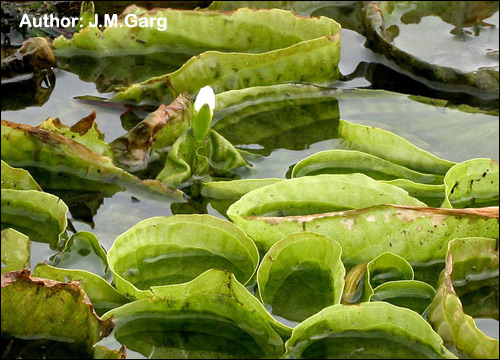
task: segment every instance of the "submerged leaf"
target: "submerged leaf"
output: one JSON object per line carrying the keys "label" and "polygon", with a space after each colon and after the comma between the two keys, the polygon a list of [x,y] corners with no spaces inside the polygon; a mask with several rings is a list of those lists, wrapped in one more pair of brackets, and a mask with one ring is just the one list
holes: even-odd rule
{"label": "submerged leaf", "polygon": [[218,270],[208,270],[189,283],[153,289],[155,297],[141,299],[113,310],[104,315],[105,319],[114,316],[116,323],[115,338],[130,349],[152,358],[278,358],[284,353],[282,336],[289,336],[290,329],[274,321],[257,299],[250,294],[236,279],[231,273]]}
{"label": "submerged leaf", "polygon": [[264,257],[258,270],[257,279],[260,297],[265,305],[272,309],[272,314],[280,316],[292,321],[302,321],[326,307],[331,305],[340,303],[344,284],[345,269],[341,261],[341,249],[338,243],[328,237],[311,233],[297,233],[286,237],[271,247]]}
{"label": "submerged leaf", "polygon": [[26,235],[33,241],[45,243],[49,243],[52,249],[56,249],[60,243],[61,237],[66,230],[68,206],[59,198],[51,194],[42,192],[37,190],[23,190],[1,189],[1,224],[2,230],[11,227]]}
{"label": "submerged leaf", "polygon": [[30,239],[23,234],[13,229],[9,228],[1,231],[1,274],[7,273],[7,272],[20,270],[24,268],[29,268],[30,264],[30,250],[31,246]]}
{"label": "submerged leaf", "polygon": [[[77,357],[92,357],[92,346],[102,338],[108,335],[113,327],[113,319],[102,320],[98,317],[84,292],[77,283],[63,283],[51,280],[34,278],[29,275],[29,270],[2,274],[1,304],[2,308],[2,338],[13,342],[25,340],[28,347],[35,343],[46,347],[39,353],[48,352],[60,352],[67,357],[69,353]],[[20,354],[10,354],[15,358]]]}
{"label": "submerged leaf", "polygon": [[423,318],[413,311],[382,302],[374,302],[351,306],[338,304],[329,307],[314,315],[297,326],[293,331],[292,336],[286,343],[286,358],[308,358],[312,359],[333,358],[350,358],[354,355],[360,358],[390,358],[394,359],[409,358],[456,358],[443,345],[443,341]]}
{"label": "submerged leaf", "polygon": [[498,320],[498,240],[482,238],[463,238],[454,240],[449,243],[446,258],[446,267],[440,275],[439,284],[436,295],[429,310],[428,321],[442,337],[446,345],[456,349],[458,355],[473,358],[497,358],[499,351],[499,341],[484,334],[478,329],[472,317],[464,312],[464,307],[462,301],[465,294],[471,293],[486,286],[492,287],[496,293],[494,304],[497,313],[493,315]]}
{"label": "submerged leaf", "polygon": [[1,188],[4,189],[29,190],[36,190],[41,191],[41,188],[32,177],[29,172],[21,168],[14,168],[10,166],[1,159]]}
{"label": "submerged leaf", "polygon": [[113,273],[116,286],[118,290],[128,296],[139,298],[151,295],[150,287],[178,284],[190,281],[205,271],[212,268],[226,269],[232,272],[243,283],[249,282],[257,266],[259,259],[259,255],[254,243],[246,236],[244,232],[229,222],[207,215],[175,215],[177,216],[152,218],[140,222],[117,238],[108,253],[108,262]]}
{"label": "submerged leaf", "polygon": [[445,193],[446,197],[443,206],[449,208],[479,207],[499,205],[499,162],[489,159],[473,159],[456,165],[452,167],[446,175],[444,180],[446,187]]}

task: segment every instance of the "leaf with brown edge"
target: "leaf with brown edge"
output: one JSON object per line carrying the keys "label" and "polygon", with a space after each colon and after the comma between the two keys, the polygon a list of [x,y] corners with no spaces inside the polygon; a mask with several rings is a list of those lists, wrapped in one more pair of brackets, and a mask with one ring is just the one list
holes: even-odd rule
{"label": "leaf with brown edge", "polygon": [[126,134],[118,138],[110,143],[117,165],[128,171],[136,171],[144,169],[147,165],[152,147],[162,149],[173,144],[182,133],[189,128],[192,111],[192,103],[189,95],[186,93],[180,95],[169,105],[161,104],[156,111],[152,112],[142,121],[133,128]]}
{"label": "leaf with brown edge", "polygon": [[18,166],[27,169],[43,188],[64,191],[96,192],[109,194],[113,194],[120,191],[124,188],[161,195],[180,200],[184,200],[184,194],[179,190],[171,190],[157,182],[152,180],[145,182],[133,175],[115,166],[111,158],[98,154],[87,147],[60,134],[37,127],[2,120],[1,141],[2,159],[11,166]]}
{"label": "leaf with brown edge", "polygon": [[[77,282],[63,283],[56,281],[31,277],[29,270],[24,269],[18,272],[11,272],[1,275],[1,295],[2,317],[1,326],[2,340],[10,341],[10,352],[20,342],[30,347],[41,346],[41,355],[44,351],[46,356],[68,351],[74,355],[78,354],[79,358],[91,357],[93,353],[93,347],[96,342],[109,335],[114,325],[113,319],[101,320],[96,314],[86,295]],[[9,355],[17,357],[19,354],[10,353]]]}

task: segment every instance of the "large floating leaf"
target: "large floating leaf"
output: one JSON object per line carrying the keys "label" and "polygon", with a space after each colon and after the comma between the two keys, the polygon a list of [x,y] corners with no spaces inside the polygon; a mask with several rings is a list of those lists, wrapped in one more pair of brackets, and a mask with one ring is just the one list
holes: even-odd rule
{"label": "large floating leaf", "polygon": [[109,310],[116,308],[129,302],[128,298],[121,294],[104,279],[93,273],[84,270],[62,269],[41,263],[34,269],[33,276],[42,278],[55,280],[66,283],[70,282],[77,281],[84,291],[93,305],[97,314],[101,316]]}
{"label": "large floating leaf", "polygon": [[116,323],[115,338],[130,349],[152,358],[279,358],[284,352],[283,341],[279,334],[288,335],[291,330],[273,320],[256,298],[251,295],[236,279],[231,273],[218,270],[209,270],[189,283],[154,289],[156,296],[142,299],[113,310],[104,315],[105,319],[114,316]]}
{"label": "large floating leaf", "polygon": [[29,172],[23,169],[19,168],[14,168],[10,166],[2,160],[1,163],[1,188],[4,189],[29,190],[42,190],[40,187],[32,177]]}
{"label": "large floating leaf", "polygon": [[[199,83],[202,78],[193,73],[200,70],[200,64],[206,67],[205,76],[212,81],[241,72],[233,81],[240,82],[246,87],[251,86],[251,79],[266,84],[266,70],[272,73],[278,70],[273,64],[272,55],[261,57],[257,55],[248,57],[244,53],[263,53],[291,47],[297,43],[310,41],[322,37],[331,37],[339,33],[340,27],[335,21],[325,18],[311,19],[298,17],[289,12],[279,10],[257,11],[246,9],[226,13],[220,12],[180,11],[169,9],[157,9],[147,12],[129,7],[124,14],[130,11],[138,14],[138,21],[154,18],[165,18],[168,25],[162,32],[158,26],[132,29],[120,20],[121,26],[110,26],[102,32],[96,28],[86,28],[69,40],[60,37],[54,41],[57,56],[66,67],[80,74],[86,81],[98,81],[101,90],[108,91],[120,83],[127,85],[138,80],[147,74],[160,75],[152,65],[158,64],[157,68],[163,69],[163,74],[178,68],[191,56],[209,50],[217,51],[201,55],[203,59],[192,58],[197,69],[190,68],[190,79],[184,79],[184,72],[172,73],[171,80],[160,81],[154,95],[148,91],[143,98],[132,93],[119,96],[120,100],[149,101],[170,98],[169,102],[173,99],[171,90],[178,94]],[[331,50],[319,51],[315,56],[311,53],[311,61],[316,61],[323,52],[324,64],[322,60],[315,66],[307,66],[315,76],[324,80],[338,77],[337,65],[339,54],[339,44],[336,40],[323,43]],[[269,64],[261,69],[250,69],[248,62],[258,64],[258,59],[266,59]],[[113,57],[128,55],[123,66],[113,64],[114,68],[110,65]],[[283,71],[283,76],[276,81],[294,80],[301,81],[288,71]],[[284,62],[290,66],[290,70],[299,68],[293,66],[296,59]],[[288,57],[287,51],[276,54],[280,57]],[[226,79],[226,86],[239,88],[234,82],[229,84]],[[193,88],[195,92],[208,83]],[[91,64],[90,69],[82,65],[86,62]],[[238,52],[237,56],[222,52]],[[276,80],[277,74],[273,74],[268,80],[272,79]],[[223,71],[220,66],[226,67],[228,72]],[[287,31],[276,31],[277,27]],[[196,29],[206,29],[201,33]],[[307,51],[300,56],[308,56]],[[221,88],[217,87],[217,92],[221,92]]]}
{"label": "large floating leaf", "polygon": [[29,268],[30,264],[30,239],[23,234],[13,229],[9,229],[1,230],[1,274],[12,271],[16,271],[25,268]]}
{"label": "large floating leaf", "polygon": [[[484,334],[478,329],[472,317],[465,313],[462,301],[465,296],[486,286],[493,287],[495,293],[493,297],[493,303],[496,308],[496,314],[488,314],[498,319],[498,240],[481,238],[456,239],[449,243],[446,259],[446,267],[440,275],[439,284],[436,295],[429,310],[428,320],[434,328],[442,337],[446,344],[455,349],[459,355],[471,358],[497,358],[499,351],[499,341]],[[481,306],[485,306],[484,297]]]}
{"label": "large floating leaf", "polygon": [[177,216],[152,218],[140,222],[117,238],[108,253],[108,262],[114,275],[114,279],[117,289],[126,295],[138,298],[152,294],[148,289],[152,286],[162,286],[182,283],[190,281],[205,271],[212,268],[226,269],[232,272],[242,283],[246,283],[252,276],[257,266],[259,259],[259,255],[254,243],[238,228],[229,222],[207,215],[175,215]]}
{"label": "large floating leaf", "polygon": [[392,163],[379,157],[358,151],[337,149],[319,152],[304,159],[295,165],[292,171],[292,177],[313,176],[311,175],[327,174],[363,173],[377,180],[383,180],[406,179],[419,183],[435,183],[442,182],[443,178],[439,176],[421,173],[409,169],[403,166]]}
{"label": "large floating leaf", "polygon": [[292,336],[286,343],[286,358],[308,358],[312,359],[333,358],[350,358],[354,356],[361,358],[456,358],[443,345],[443,341],[423,318],[413,311],[382,302],[364,303],[356,306],[333,305],[304,321],[293,330]]}
{"label": "large floating leaf", "polygon": [[443,206],[450,208],[477,207],[499,205],[499,162],[489,159],[473,159],[453,166],[446,175],[444,180],[446,187],[446,197]]}
{"label": "large floating leaf", "polygon": [[182,134],[173,145],[169,152],[165,166],[156,178],[166,186],[178,187],[193,179],[206,179],[212,176],[222,176],[226,175],[236,168],[244,166],[248,166],[248,164],[237,149],[228,141],[216,132],[210,129],[208,134],[201,142],[196,139],[193,129],[189,129]]}
{"label": "large floating leaf", "polygon": [[230,206],[244,195],[251,191],[264,186],[273,184],[277,182],[283,181],[283,179],[242,179],[244,180],[220,181],[215,181],[202,183],[201,188],[201,195],[209,199],[211,205],[221,214],[225,216],[227,211]]}
{"label": "large floating leaf", "polygon": [[[372,207],[358,210],[283,217],[246,214],[242,211],[239,215],[235,212],[253,192],[243,197],[229,209],[228,216],[258,244],[259,249],[266,250],[285,236],[296,232],[309,231],[328,236],[337,241],[342,246],[342,259],[347,268],[366,262],[385,252],[392,252],[404,258],[414,267],[417,279],[422,280],[424,275],[420,272],[429,269],[430,273],[427,282],[432,283],[436,281],[437,275],[443,267],[447,243],[456,237],[476,236],[497,237],[499,231],[498,208],[470,209],[442,209],[389,205]],[[270,185],[261,189],[267,189],[275,185]]]}
{"label": "large floating leaf", "polygon": [[[349,174],[347,175],[322,175],[292,179],[270,185],[251,191],[231,206],[228,210],[228,216],[248,233],[263,251],[267,251],[271,245],[282,238],[285,234],[280,231],[281,226],[272,226],[269,232],[264,235],[254,225],[249,217],[273,218],[284,219],[283,217],[309,215],[344,210],[357,209],[380,204],[396,204],[420,206],[424,204],[408,195],[406,191],[396,187],[376,181],[365,175],[359,174]],[[303,227],[299,226],[296,231],[302,231]],[[350,226],[346,225],[348,231]]]}
{"label": "large floating leaf", "polygon": [[340,32],[332,35],[326,35],[317,39],[302,42],[286,48],[261,54],[246,54],[236,53],[228,54],[212,51],[206,52],[189,60],[178,71],[159,77],[153,78],[141,83],[133,85],[124,91],[117,93],[109,101],[128,103],[155,103],[170,102],[174,97],[183,92],[194,94],[205,86],[211,86],[216,93],[232,90],[258,86],[274,85],[285,82],[305,82],[320,83],[339,79],[340,74],[337,65],[340,55]]}
{"label": "large floating leaf", "polygon": [[[494,55],[487,52],[496,47],[498,32],[493,23],[488,26],[481,20],[492,17],[498,10],[498,3],[482,1],[473,3],[448,1],[436,3],[429,0],[417,3],[405,2],[371,2],[362,9],[362,19],[365,26],[369,47],[380,53],[404,70],[438,83],[459,85],[470,92],[483,91],[489,96],[498,96],[499,82],[498,61]],[[468,51],[463,51],[464,40],[468,45]],[[428,42],[429,36],[432,36],[433,42]],[[455,34],[454,38],[450,36],[450,32]],[[495,25],[498,27],[498,17]]]}
{"label": "large floating leaf", "polygon": [[[51,280],[30,277],[28,269],[17,272],[11,272],[2,275],[1,303],[2,307],[2,341],[9,341],[11,346],[15,348],[17,342],[25,342],[26,348],[20,350],[27,351],[34,343],[40,346],[39,356],[51,358],[74,356],[81,358],[87,358],[92,356],[92,347],[98,340],[108,335],[113,326],[113,319],[101,320],[95,313],[85,294],[77,283],[63,283]],[[11,354],[12,357],[17,357],[21,354]]]}
{"label": "large floating leaf", "polygon": [[11,227],[26,235],[33,241],[48,243],[52,249],[58,248],[62,235],[66,230],[68,208],[62,200],[54,195],[35,190],[23,190],[1,189],[1,222],[2,230]]}
{"label": "large floating leaf", "polygon": [[53,189],[58,190],[93,192],[112,194],[122,190],[122,186],[127,186],[138,190],[152,192],[156,194],[161,194],[179,199],[183,199],[183,194],[179,190],[173,191],[166,188],[159,183],[151,180],[142,181],[138,178],[113,165],[112,160],[108,157],[95,153],[85,146],[56,133],[39,128],[22,124],[18,124],[2,120],[2,159],[11,166],[18,166],[28,169],[33,176],[45,190]]}
{"label": "large floating leaf", "polygon": [[338,243],[327,237],[311,233],[300,233],[290,235],[275,244],[264,257],[258,271],[257,278],[260,296],[264,304],[271,307],[272,313],[292,321],[302,321],[326,307],[331,305],[340,303],[344,284],[345,269],[341,261],[341,249]]}

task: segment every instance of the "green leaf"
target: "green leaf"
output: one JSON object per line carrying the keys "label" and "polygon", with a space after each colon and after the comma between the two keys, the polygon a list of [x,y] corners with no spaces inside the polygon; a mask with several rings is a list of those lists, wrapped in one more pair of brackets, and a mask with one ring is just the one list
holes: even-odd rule
{"label": "green leaf", "polygon": [[[299,216],[362,208],[380,204],[397,204],[423,206],[421,202],[409,196],[407,192],[391,185],[381,183],[361,174],[350,174],[346,175],[322,175],[292,179],[270,185],[251,191],[231,206],[228,210],[228,215],[233,222],[245,230],[258,245],[261,251],[267,251],[272,245],[290,232],[281,229],[292,227],[298,232],[304,230],[299,223],[295,223],[298,227],[287,221],[282,224],[283,217],[292,216]],[[256,223],[248,219],[248,217],[278,218],[282,226],[263,226],[268,230],[264,235],[261,220],[256,228]],[[346,224],[344,228],[348,228],[353,225]]]}
{"label": "green leaf", "polygon": [[130,349],[152,358],[177,358],[181,357],[194,358],[279,358],[284,352],[283,341],[279,334],[289,335],[291,330],[273,320],[256,298],[251,295],[236,279],[234,275],[220,270],[208,270],[189,283],[153,289],[156,296],[139,300],[115,309],[104,315],[105,319],[114,316],[116,323],[115,338]]}
{"label": "green leaf", "polygon": [[128,298],[122,295],[103,278],[90,272],[83,270],[64,269],[55,267],[41,263],[34,269],[33,276],[42,278],[56,280],[65,283],[77,281],[88,297],[94,307],[97,314],[101,316],[109,310],[116,308],[129,302]]}
{"label": "green leaf", "polygon": [[59,245],[62,235],[66,229],[68,208],[62,200],[54,195],[35,190],[23,190],[1,189],[1,224],[2,230],[11,227],[26,235],[33,241],[45,243],[49,243],[52,249],[56,249]]}
{"label": "green leaf", "polygon": [[39,126],[39,128],[58,134],[83,145],[92,151],[100,155],[112,158],[112,153],[109,144],[103,141],[104,136],[99,129],[97,123],[95,122],[96,114],[95,109],[90,115],[82,119],[72,126],[68,127],[62,124],[58,118],[49,118],[43,121]]}
{"label": "green leaf", "polygon": [[242,179],[244,180],[218,181],[206,182],[201,184],[201,195],[204,197],[209,199],[211,205],[221,214],[225,216],[227,211],[230,206],[244,195],[251,191],[261,187],[273,184],[277,182],[283,181],[283,179]]}
{"label": "green leaf", "polygon": [[108,262],[113,273],[116,286],[118,290],[128,296],[138,298],[151,295],[149,287],[178,284],[190,281],[205,271],[212,268],[226,269],[232,272],[243,283],[249,282],[259,262],[259,255],[254,243],[238,228],[229,222],[207,215],[175,215],[177,216],[152,218],[140,222],[117,238],[108,253]]}
{"label": "green leaf", "polygon": [[356,150],[374,155],[391,162],[411,169],[420,172],[432,174],[443,175],[454,165],[454,163],[437,157],[424,150],[420,149],[405,139],[398,136],[388,131],[369,126],[354,124],[344,121],[339,122],[338,137],[344,140],[349,149]]}
{"label": "green leaf", "polygon": [[16,271],[25,268],[29,268],[30,264],[30,250],[31,244],[29,238],[23,234],[13,229],[9,228],[1,231],[1,274],[3,274],[12,271]]}
{"label": "green leaf", "polygon": [[[156,9],[149,12],[140,11],[137,21],[165,18],[168,25],[163,31],[157,26],[131,28],[120,19],[117,26],[110,26],[101,32],[98,28],[86,28],[69,40],[61,36],[54,41],[55,51],[62,66],[78,73],[87,81],[98,81],[100,91],[111,91],[118,84],[129,85],[148,75],[158,76],[158,69],[166,69],[161,74],[175,71],[192,56],[208,50],[215,50],[208,54],[202,54],[203,59],[197,62],[196,67],[202,66],[213,67],[213,61],[217,61],[217,69],[207,73],[208,78],[220,78],[223,72],[220,66],[226,66],[226,78],[239,69],[240,74],[232,80],[245,84],[246,79],[264,82],[267,69],[272,73],[280,70],[268,56],[261,57],[253,55],[291,47],[298,43],[316,39],[332,37],[339,33],[340,27],[335,21],[325,18],[310,19],[296,16],[289,12],[279,10],[257,11],[246,9],[225,13],[221,12],[181,11],[169,9]],[[202,77],[194,74],[198,69],[191,68],[190,79],[174,79],[185,76],[183,72],[173,77],[171,86],[165,82],[160,82],[157,89],[138,100],[157,103],[162,97],[171,99],[160,102],[170,103],[176,95],[181,93],[188,82],[199,83]],[[338,40],[329,43],[330,51],[323,51],[323,59],[327,62],[318,61],[316,75],[324,78],[326,74],[321,75],[319,69],[338,79],[337,65],[339,54]],[[251,70],[246,63],[268,58],[259,62],[265,67]],[[319,59],[321,51],[315,55],[310,53],[312,61]],[[286,51],[276,54],[280,57],[289,55]],[[294,59],[288,62],[290,69],[294,68]],[[277,78],[277,74],[271,74],[270,79]],[[206,56],[210,59],[211,64],[206,64]],[[226,85],[234,86],[237,84],[230,84],[225,79]],[[285,75],[278,81],[286,81]],[[201,33],[194,29],[205,29]],[[182,38],[182,46],[178,43]],[[226,52],[239,53],[234,55]],[[245,58],[245,62],[239,60]]]}
{"label": "green leaf", "polygon": [[126,134],[116,139],[110,143],[117,164],[126,170],[135,171],[143,169],[147,166],[149,157],[152,149],[157,149],[161,151],[172,145],[175,141],[183,132],[189,128],[192,115],[192,103],[188,94],[181,94],[169,105],[160,105],[158,109],[150,114]]}
{"label": "green leaf", "polygon": [[349,358],[354,355],[361,358],[455,358],[443,345],[443,341],[423,318],[413,311],[382,302],[373,302],[352,306],[339,304],[331,306],[314,315],[294,328],[292,336],[286,343],[285,358],[309,358],[313,359],[330,358]]}
{"label": "green leaf", "polygon": [[264,304],[272,309],[272,313],[292,321],[302,321],[326,307],[340,302],[343,290],[345,270],[340,258],[342,251],[338,243],[330,238],[312,233],[299,233],[290,235],[281,240],[271,247],[264,257],[258,270],[257,277],[260,298]]}
{"label": "green leaf", "polygon": [[423,202],[430,207],[440,207],[443,202],[445,198],[445,185],[443,184],[437,185],[416,183],[412,181],[405,179],[397,179],[395,180],[383,181],[389,184],[399,187],[407,191],[410,196],[414,197]]}
{"label": "green leaf", "polygon": [[[472,209],[441,209],[392,205],[374,206],[358,210],[280,217],[269,214],[266,206],[267,200],[258,193],[259,189],[245,195],[228,210],[228,216],[255,241],[261,251],[268,249],[275,243],[287,235],[298,232],[307,231],[327,236],[331,236],[342,246],[342,260],[348,269],[359,264],[365,263],[385,252],[395,253],[409,262],[414,269],[417,279],[432,283],[436,282],[439,271],[443,268],[447,243],[457,237],[477,236],[484,237],[497,237],[499,231],[498,208]],[[284,189],[282,182],[261,189],[274,190],[268,194],[274,193],[277,199],[279,193],[278,185]],[[254,199],[256,204],[262,204],[258,211],[264,210],[261,215],[253,215],[251,210]],[[304,189],[295,188],[298,194],[305,193]],[[325,200],[329,190],[325,188],[323,193]],[[295,180],[308,179],[304,177]]]}
{"label": "green leaf", "polygon": [[346,277],[346,290],[343,294],[343,303],[348,304],[369,301],[374,292],[373,289],[382,284],[389,282],[400,280],[413,280],[414,274],[411,265],[403,258],[393,253],[387,252],[379,255],[362,267],[360,265],[353,268]]}
{"label": "green leaf", "polygon": [[94,17],[95,11],[94,3],[91,1],[82,1],[80,8],[80,19],[76,26],[74,30],[75,33],[77,33],[88,26],[89,26],[90,23],[94,21]]}
{"label": "green leaf", "polygon": [[[113,327],[113,319],[101,320],[94,311],[85,294],[77,283],[63,283],[51,280],[32,278],[29,274],[29,270],[2,274],[1,304],[2,308],[2,340],[24,341],[27,346],[40,343],[47,342],[44,352],[61,352],[67,356],[71,355],[83,358],[91,356],[93,345],[102,338],[108,335]],[[10,354],[16,357],[20,354]]]}
{"label": "green leaf", "polygon": [[446,175],[444,180],[446,187],[446,197],[442,207],[453,208],[498,206],[499,202],[499,162],[489,159],[472,159],[456,165],[452,167]]}
{"label": "green leaf", "polygon": [[65,244],[63,249],[52,258],[53,266],[60,268],[80,270],[85,270],[93,273],[103,278],[108,278],[108,266],[106,253],[99,243],[99,242],[95,235],[89,232],[81,231],[71,236],[71,237]]}
{"label": "green leaf", "polygon": [[165,186],[178,187],[186,184],[186,182],[198,179],[205,180],[211,176],[225,176],[236,168],[248,165],[239,152],[233,145],[220,135],[211,129],[206,138],[200,143],[196,138],[193,129],[189,129],[181,135],[173,145],[169,152],[165,166],[159,174],[156,179],[162,182]]}
{"label": "green leaf", "polygon": [[[496,358],[499,351],[499,340],[488,337],[478,329],[472,317],[465,313],[461,299],[486,285],[493,286],[498,297],[498,240],[482,238],[463,238],[456,239],[449,243],[446,258],[446,267],[440,275],[439,284],[436,295],[429,310],[428,321],[444,340],[446,345],[452,347],[461,357],[476,358]],[[498,319],[498,300],[494,301],[496,308],[496,319]],[[460,299],[457,293],[461,295]]]}
{"label": "green leaf", "polygon": [[175,198],[181,200],[185,195],[179,190],[173,191],[152,180],[143,181],[115,166],[110,158],[96,153],[85,146],[56,133],[39,128],[22,124],[18,124],[2,120],[2,139],[1,143],[2,159],[11,166],[19,166],[27,169],[45,190],[53,189],[59,190],[113,194],[122,190],[122,186],[137,190]]}
{"label": "green leaf", "polygon": [[23,169],[19,168],[14,168],[10,166],[2,160],[1,163],[1,188],[4,189],[31,190],[42,190],[40,187],[32,177],[29,172]]}
{"label": "green leaf", "polygon": [[408,308],[420,314],[424,314],[430,305],[436,293],[433,287],[426,283],[421,281],[411,280],[400,280],[396,281],[391,281],[380,285],[374,289],[374,292],[369,301],[384,301],[400,307]]}
{"label": "green leaf", "polygon": [[314,154],[304,159],[295,165],[292,171],[292,177],[296,177],[309,176],[321,174],[338,174],[361,173],[371,177],[376,180],[383,180],[406,179],[419,183],[442,183],[443,177],[435,175],[421,173],[409,169],[403,166],[392,163],[379,157],[358,151],[352,150],[343,150],[337,149],[322,151]]}
{"label": "green leaf", "polygon": [[113,96],[110,101],[115,102],[140,104],[169,102],[175,96],[183,92],[187,92],[193,95],[206,86],[212,87],[215,93],[258,86],[274,85],[285,82],[302,82],[321,83],[338,79],[340,75],[337,66],[340,56],[340,34],[337,29],[332,35],[326,35],[312,40],[304,41],[286,48],[272,51],[262,54],[222,53],[215,51],[208,51],[190,59],[178,71],[162,76],[153,78],[143,82],[135,84]]}

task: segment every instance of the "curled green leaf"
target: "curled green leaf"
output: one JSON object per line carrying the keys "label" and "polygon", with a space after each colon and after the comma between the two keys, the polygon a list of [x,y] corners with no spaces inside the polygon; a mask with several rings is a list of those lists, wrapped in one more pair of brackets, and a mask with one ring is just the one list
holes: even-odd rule
{"label": "curled green leaf", "polygon": [[19,166],[27,169],[44,189],[64,190],[105,193],[112,194],[123,190],[122,185],[140,191],[151,192],[180,200],[184,198],[184,194],[178,190],[171,190],[152,180],[141,180],[135,176],[122,170],[114,165],[111,158],[98,154],[81,144],[54,132],[37,127],[14,123],[2,120],[1,134],[2,138],[2,159],[11,166]]}
{"label": "curled green leaf", "polygon": [[45,243],[49,243],[52,249],[56,249],[59,245],[63,234],[66,230],[68,208],[64,202],[56,196],[36,190],[23,190],[1,189],[1,221],[2,230],[11,227],[26,235],[33,241]]}
{"label": "curled green leaf", "polygon": [[341,261],[341,249],[339,244],[328,237],[311,233],[300,233],[290,235],[273,245],[263,258],[257,274],[257,280],[260,296],[264,304],[272,309],[272,313],[292,321],[300,322],[328,306],[340,303],[344,284],[345,269]]}
{"label": "curled green leaf", "polygon": [[219,181],[206,182],[201,184],[201,195],[209,199],[211,205],[221,214],[225,216],[229,207],[244,195],[251,191],[261,187],[273,184],[277,182],[283,181],[283,179],[241,179],[243,180]]}
{"label": "curled green leaf", "polygon": [[292,336],[286,343],[285,358],[308,358],[312,359],[331,358],[349,358],[354,355],[361,358],[455,358],[443,345],[443,340],[434,332],[429,324],[419,315],[413,311],[382,302],[373,302],[352,306],[339,304],[331,306],[312,316],[294,328]]}
{"label": "curled green leaf", "polygon": [[442,203],[445,198],[445,185],[443,184],[436,185],[432,184],[426,184],[416,183],[412,181],[405,179],[394,179],[396,180],[383,181],[389,184],[399,187],[407,191],[412,196],[423,202],[430,207],[440,207]]}
{"label": "curled green leaf", "polygon": [[31,246],[30,239],[25,235],[13,229],[9,228],[1,231],[1,274],[7,273],[7,272],[20,270],[24,268],[29,268],[30,264],[30,250]]}
{"label": "curled green leaf", "polygon": [[261,304],[238,282],[233,274],[218,270],[208,270],[189,283],[157,288],[153,288],[155,297],[141,299],[108,312],[103,318],[114,317],[116,322],[115,338],[132,350],[154,358],[177,357],[202,358],[234,357],[239,358],[278,358],[285,352],[281,336],[289,336],[290,329],[274,321]]}
{"label": "curled green leaf", "polygon": [[[97,316],[85,293],[77,282],[67,283],[31,277],[28,270],[23,270],[19,272],[10,272],[2,275],[1,305],[2,309],[2,341],[9,341],[11,350],[16,349],[21,352],[4,356],[17,357],[34,346],[40,346],[39,354],[51,357],[71,354],[76,357],[91,357],[95,343],[110,333],[113,327],[113,319],[102,320]],[[20,342],[25,344],[19,350],[16,344]]]}
{"label": "curled green leaf", "polygon": [[21,168],[14,168],[10,166],[1,159],[1,188],[4,189],[31,190],[36,190],[41,191],[41,188],[32,177],[29,172]]}
{"label": "curled green leaf", "polygon": [[421,173],[393,163],[373,155],[353,150],[337,150],[328,150],[319,152],[304,159],[295,165],[292,171],[292,177],[296,177],[309,176],[321,174],[333,174],[362,173],[378,180],[408,179],[418,183],[438,183],[443,181],[442,176]]}
{"label": "curled green leaf", "polygon": [[158,175],[156,179],[162,182],[165,186],[178,187],[185,185],[195,179],[206,179],[212,176],[225,176],[233,170],[239,167],[248,166],[248,164],[237,149],[228,141],[223,137],[213,130],[209,130],[208,134],[200,143],[196,138],[194,129],[189,129],[182,134],[173,145],[168,154],[165,166]]}
{"label": "curled green leaf", "polygon": [[449,208],[479,207],[490,206],[498,206],[499,202],[499,163],[491,159],[472,159],[456,165],[451,168],[444,178],[446,189],[445,193],[446,197],[443,206]]}
{"label": "curled green leaf", "polygon": [[443,339],[446,345],[451,347],[461,356],[472,358],[497,358],[499,351],[499,341],[486,335],[478,329],[472,316],[466,313],[463,301],[471,294],[486,287],[493,287],[497,300],[493,300],[496,314],[489,314],[498,319],[498,240],[483,238],[463,238],[454,240],[449,243],[446,258],[446,266],[439,277],[439,284],[436,295],[429,309],[428,321]]}
{"label": "curled green leaf", "polygon": [[65,269],[55,267],[41,263],[37,265],[33,272],[33,276],[48,279],[50,279],[66,283],[77,281],[88,297],[94,307],[97,314],[101,316],[108,311],[123,305],[129,302],[128,298],[120,293],[103,278],[88,271],[83,270]]}
{"label": "curled green leaf", "polygon": [[207,270],[213,268],[226,269],[232,272],[243,283],[248,282],[252,277],[259,261],[259,255],[256,247],[252,240],[246,236],[244,232],[229,222],[207,215],[175,215],[177,216],[152,218],[140,222],[117,238],[108,253],[108,259],[109,265],[114,275],[114,280],[118,290],[128,296],[138,298],[151,295],[150,286],[164,286],[188,282]]}

